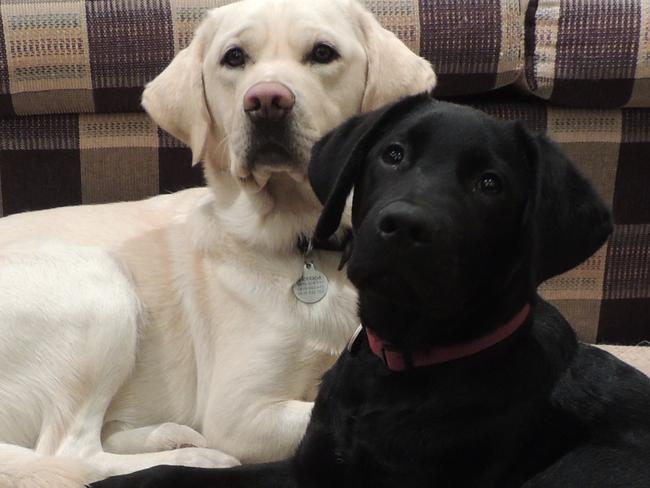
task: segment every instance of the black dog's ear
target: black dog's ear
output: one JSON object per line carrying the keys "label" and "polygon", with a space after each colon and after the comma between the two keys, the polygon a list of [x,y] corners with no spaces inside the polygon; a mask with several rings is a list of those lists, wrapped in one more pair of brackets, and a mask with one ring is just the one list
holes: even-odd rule
{"label": "black dog's ear", "polygon": [[309,179],[316,196],[325,205],[314,234],[315,241],[325,241],[338,229],[349,196],[363,169],[363,161],[373,145],[390,124],[420,104],[433,101],[427,93],[406,98],[394,104],[385,106],[377,110],[348,120],[325,136],[313,146],[309,172]]}
{"label": "black dog's ear", "polygon": [[590,183],[581,175],[573,164],[554,143],[544,136],[531,134],[522,124],[516,123],[516,129],[525,144],[526,156],[532,170],[532,200],[529,204],[530,215],[533,231],[533,239],[536,279],[537,284],[571,269],[585,261],[605,243],[613,228],[610,211]]}
{"label": "black dog's ear", "polygon": [[346,205],[347,199],[352,190],[360,172],[364,156],[369,148],[370,134],[373,128],[381,117],[380,112],[373,112],[350,119],[324,137],[314,146],[309,167],[309,179],[314,192],[325,207],[318,222],[314,236],[315,241],[324,241],[334,234],[339,226]]}

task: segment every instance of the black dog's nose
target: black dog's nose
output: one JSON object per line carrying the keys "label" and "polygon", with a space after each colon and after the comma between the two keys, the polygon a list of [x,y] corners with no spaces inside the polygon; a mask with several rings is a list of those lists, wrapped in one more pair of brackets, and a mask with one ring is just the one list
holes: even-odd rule
{"label": "black dog's nose", "polygon": [[395,202],[390,204],[380,211],[377,226],[380,237],[386,240],[391,240],[400,241],[404,244],[427,244],[431,242],[432,236],[425,212],[416,206],[406,202]]}

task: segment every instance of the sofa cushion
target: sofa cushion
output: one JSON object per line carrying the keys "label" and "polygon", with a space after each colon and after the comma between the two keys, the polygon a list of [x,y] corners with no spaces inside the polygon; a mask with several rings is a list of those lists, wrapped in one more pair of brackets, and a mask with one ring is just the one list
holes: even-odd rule
{"label": "sofa cushion", "polygon": [[[584,341],[605,343],[634,344],[650,339],[648,320],[650,316],[650,193],[647,189],[650,175],[650,109],[589,110],[552,107],[538,100],[499,99],[497,94],[490,97],[477,97],[464,101],[504,119],[521,119],[535,131],[548,133],[577,164],[612,208],[616,223],[614,233],[608,244],[580,267],[542,285],[540,292],[562,311]],[[64,205],[138,199],[199,184],[203,181],[199,166],[192,168],[189,151],[156,127],[144,113],[128,114],[41,115],[6,119],[0,123],[0,215]]]}
{"label": "sofa cushion", "polygon": [[544,99],[571,106],[607,108],[620,107],[650,107],[650,3],[646,0],[530,0],[526,15],[526,57],[525,76],[522,81],[527,90]]}
{"label": "sofa cushion", "polygon": [[[3,0],[0,5],[0,114],[97,113],[141,111],[140,97],[144,84],[162,71],[177,52],[188,44],[206,9],[230,3],[237,0],[91,0],[83,1]],[[518,0],[366,0],[368,6],[386,27],[394,31],[411,48],[431,60],[440,75],[440,94],[482,92],[514,82],[523,67],[523,24]]]}

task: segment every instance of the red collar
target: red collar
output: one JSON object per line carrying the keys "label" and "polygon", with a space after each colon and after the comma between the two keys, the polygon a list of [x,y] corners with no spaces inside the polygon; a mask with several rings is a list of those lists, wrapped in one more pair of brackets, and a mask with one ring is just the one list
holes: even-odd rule
{"label": "red collar", "polygon": [[[415,352],[410,355],[410,359],[390,344],[377,336],[371,329],[366,328],[369,346],[373,353],[383,360],[388,369],[397,372],[403,371],[413,367],[423,367],[447,362],[467,357],[489,348],[504,340],[515,332],[524,323],[530,312],[530,304],[525,304],[523,308],[508,322],[478,339],[465,343],[448,346],[436,346],[425,352]],[[355,340],[358,334],[352,339]]]}

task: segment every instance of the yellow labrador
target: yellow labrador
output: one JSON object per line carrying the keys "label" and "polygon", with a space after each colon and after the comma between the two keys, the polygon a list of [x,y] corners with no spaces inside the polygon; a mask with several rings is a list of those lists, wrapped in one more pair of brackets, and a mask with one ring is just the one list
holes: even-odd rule
{"label": "yellow labrador", "polygon": [[326,295],[317,304],[292,290],[305,271],[305,258],[295,244],[299,235],[312,232],[321,208],[305,178],[310,149],[319,136],[352,115],[375,108],[403,96],[433,88],[435,76],[428,63],[411,52],[354,0],[246,0],[210,11],[191,42],[145,90],[142,103],[157,123],[191,147],[196,162],[203,161],[209,189],[195,189],[140,202],[56,209],[0,219],[0,486],[66,487],[163,463],[211,467],[284,458],[294,449],[305,431],[320,374],[331,365],[356,326],[356,295],[337,268],[337,255],[317,250],[309,259],[328,280]]}

